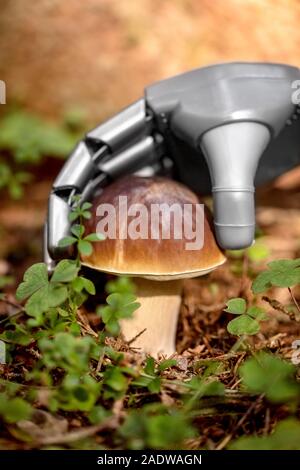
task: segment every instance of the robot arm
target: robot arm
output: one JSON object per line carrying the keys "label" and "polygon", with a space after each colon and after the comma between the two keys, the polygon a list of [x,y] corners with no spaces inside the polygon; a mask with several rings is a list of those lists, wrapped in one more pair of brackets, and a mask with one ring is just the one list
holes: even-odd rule
{"label": "robot arm", "polygon": [[[146,90],[147,102],[158,119],[167,121],[169,129],[168,139],[179,178],[194,189],[207,192],[212,191],[216,234],[219,244],[225,249],[240,249],[251,245],[254,239],[255,225],[254,180],[256,176],[260,183],[270,180],[300,163],[300,124],[297,104],[293,102],[292,96],[295,91],[294,84],[300,79],[300,70],[295,67],[277,64],[257,63],[231,63],[212,66],[192,71],[152,85]],[[210,176],[210,183],[202,177],[207,172]]]}
{"label": "robot arm", "polygon": [[58,246],[58,241],[69,233],[68,215],[70,211],[72,196],[77,193],[87,200],[96,188],[104,186],[114,179],[147,166],[152,167],[154,173],[163,167],[167,155],[172,161],[175,177],[196,191],[206,194],[212,192],[214,205],[214,220],[218,242],[224,249],[240,249],[251,245],[254,238],[255,221],[254,182],[261,183],[271,180],[300,163],[300,134],[299,105],[291,100],[295,89],[294,84],[300,80],[300,70],[295,67],[277,64],[251,63],[229,63],[199,69],[150,85],[145,91],[145,97],[87,134],[86,138],[78,144],[55,181],[49,200],[48,219],[45,232],[45,258],[49,265],[64,254]]}
{"label": "robot arm", "polygon": [[69,234],[70,225],[68,217],[71,209],[72,197],[76,194],[81,194],[82,201],[90,198],[96,188],[103,187],[111,181],[124,174],[132,172],[149,165],[153,166],[153,172],[158,171],[163,164],[163,152],[162,137],[153,130],[151,113],[147,113],[145,102],[142,98],[105,123],[99,126],[87,134],[85,139],[77,145],[54,182],[52,191],[49,198],[48,217],[45,227],[44,252],[45,261],[51,271],[54,261],[64,256],[64,249],[59,247],[59,240]]}

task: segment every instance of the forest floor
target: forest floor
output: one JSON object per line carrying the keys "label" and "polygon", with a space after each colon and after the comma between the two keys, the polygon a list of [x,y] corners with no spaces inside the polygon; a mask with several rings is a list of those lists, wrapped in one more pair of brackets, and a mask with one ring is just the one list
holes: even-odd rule
{"label": "forest floor", "polygon": [[[197,434],[185,438],[183,446],[192,449],[225,449],[239,436],[256,434],[267,437],[277,423],[290,414],[288,403],[273,403],[265,399],[264,394],[244,393],[238,370],[248,353],[244,348],[236,348],[237,339],[228,333],[226,325],[233,316],[223,311],[229,298],[241,297],[251,304],[255,298],[250,286],[256,275],[265,269],[269,261],[282,258],[294,259],[300,257],[300,173],[298,169],[257,193],[257,204],[258,237],[255,249],[241,253],[228,253],[228,263],[207,277],[185,281],[177,338],[176,366],[165,369],[162,376],[166,384],[156,394],[148,391],[136,392],[134,405],[130,405],[133,396],[127,391],[113,402],[104,399],[102,406],[114,409],[108,424],[88,424],[85,413],[48,411],[41,395],[34,405],[38,412],[34,419],[12,424],[3,422],[0,426],[0,448],[25,449],[34,447],[111,448],[134,447],[126,433],[121,437],[113,438],[129,408],[138,408],[143,405],[156,402],[168,407],[180,407],[181,397],[175,385],[179,381],[183,383],[198,375],[207,376],[207,367],[214,363],[223,365],[217,374],[218,380],[227,387],[225,397],[212,396],[202,397],[198,411],[193,418],[193,427],[198,430]],[[0,302],[0,322],[14,312],[16,286],[21,282],[25,270],[32,264],[41,260],[42,228],[45,217],[47,196],[59,164],[50,159],[42,167],[47,169],[47,177],[37,171],[35,179],[20,201],[11,201],[3,195],[0,202],[0,277],[12,275],[13,281],[3,289],[5,300]],[[269,315],[269,319],[262,323],[260,332],[247,340],[252,351],[267,350],[290,362],[294,351],[292,342],[300,338],[300,322],[286,313],[286,307],[300,300],[300,286],[292,290],[293,298],[289,289],[273,288],[257,299],[257,305],[262,306]],[[34,353],[20,347],[10,363],[0,366],[0,377],[6,381],[21,382],[25,370],[30,369]],[[87,325],[97,332],[102,320],[92,310],[97,303],[104,303],[104,288],[107,278],[103,275],[96,283],[97,291],[96,300],[87,303],[80,311]],[[119,339],[111,339],[107,340],[115,349],[123,352],[122,367],[142,367],[144,358]],[[144,447],[153,445],[145,439]],[[173,444],[167,443],[166,449]]]}

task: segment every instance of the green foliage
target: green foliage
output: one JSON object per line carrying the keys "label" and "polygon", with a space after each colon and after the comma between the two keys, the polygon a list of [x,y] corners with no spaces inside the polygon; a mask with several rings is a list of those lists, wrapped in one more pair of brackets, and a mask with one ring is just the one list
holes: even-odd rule
{"label": "green foliage", "polygon": [[[127,353],[112,349],[119,342],[110,337],[120,333],[120,320],[130,318],[139,305],[136,301],[134,283],[128,278],[122,277],[109,281],[106,286],[107,297],[106,304],[97,308],[97,314],[101,316],[104,326],[101,332],[94,331],[89,324],[85,325],[83,316],[78,309],[89,295],[95,294],[95,285],[80,273],[80,254],[90,253],[93,248],[92,243],[99,240],[96,234],[86,235],[81,221],[90,217],[90,203],[81,203],[80,196],[75,196],[70,218],[72,225],[71,236],[61,242],[61,246],[77,245],[78,255],[76,260],[63,260],[59,262],[50,278],[44,263],[35,264],[25,272],[23,281],[17,289],[17,300],[26,302],[23,310],[4,321],[6,326],[0,337],[5,344],[7,357],[12,358],[21,349],[32,358],[28,370],[24,372],[25,387],[6,381],[4,394],[0,380],[0,418],[11,427],[19,421],[30,419],[34,407],[40,404],[50,412],[77,418],[86,423],[98,424],[109,417],[120,419],[120,424],[111,436],[111,445],[131,449],[170,449],[185,448],[186,440],[197,436],[192,424],[201,416],[225,409],[237,391],[226,387],[221,381],[228,371],[227,361],[201,359],[189,367],[183,378],[180,360],[170,359],[158,361],[151,357],[136,361]],[[296,367],[272,354],[260,351],[244,361],[238,370],[241,380],[242,393],[249,401],[254,393],[262,395],[272,403],[290,405],[290,410],[295,411],[300,399],[300,386],[296,379]],[[232,443],[230,448],[251,449],[299,449],[299,422],[295,420],[284,420],[270,436],[241,438]],[[261,321],[266,319],[265,311],[255,306],[248,306],[244,299],[236,298],[228,301],[226,311],[236,316],[228,325],[228,331],[238,336],[256,334],[259,330]],[[294,279],[299,266],[293,262],[288,264],[293,273],[290,278]],[[281,264],[276,269],[282,271],[286,263]],[[168,403],[169,399],[171,403],[168,407],[160,403]],[[9,279],[3,279],[4,286]]]}
{"label": "green foliage", "polygon": [[111,335],[116,336],[120,333],[120,327],[119,320],[126,318],[130,318],[135,310],[141,305],[137,302],[135,302],[136,299],[134,295],[130,294],[122,293],[124,294],[117,293],[113,293],[108,296],[106,300],[107,304],[106,306],[100,307],[97,310],[97,312],[101,317],[105,325],[106,329]]}
{"label": "green foliage", "polygon": [[17,163],[36,163],[40,161],[43,156],[65,157],[71,150],[78,138],[78,135],[71,132],[68,128],[52,123],[48,122],[37,116],[25,111],[13,110],[4,116],[0,122],[0,148],[10,151]]}
{"label": "green foliage", "polygon": [[[53,412],[58,410],[88,412],[91,420],[99,419],[99,413],[93,410],[102,410],[97,403],[103,390],[104,399],[116,399],[125,393],[132,378],[137,376],[137,372],[129,368],[118,365],[123,356],[105,345],[105,336],[112,333],[117,334],[119,319],[129,317],[138,305],[135,301],[133,284],[124,278],[113,282],[114,292],[108,298],[107,305],[101,309],[105,326],[104,334],[83,335],[77,320],[77,309],[89,295],[95,294],[95,285],[79,273],[81,266],[79,255],[76,260],[63,260],[58,263],[51,277],[48,277],[47,268],[44,263],[38,263],[32,266],[25,272],[23,281],[17,289],[16,296],[19,301],[26,300],[24,311],[29,318],[26,323],[17,316],[8,320],[8,327],[0,336],[0,338],[12,348],[14,344],[21,345],[36,344],[38,359],[30,372],[25,377],[32,383],[50,387],[48,394],[48,408]],[[81,223],[84,218],[89,218],[89,203],[80,204],[80,197],[76,196],[76,216],[72,219],[80,221],[71,227],[72,235],[76,240],[80,252],[80,242],[92,248],[92,242],[96,240],[95,233],[84,237],[84,228]],[[112,363],[106,367],[104,372],[95,376],[92,365],[106,355]],[[21,416],[23,400],[15,396],[17,417]],[[4,415],[5,420],[13,422],[13,417]]]}
{"label": "green foliage", "polygon": [[269,401],[282,403],[300,399],[300,385],[296,382],[295,377],[296,368],[291,364],[274,355],[263,352],[260,352],[253,357],[246,360],[244,364],[240,367],[239,372],[244,385],[248,391],[260,394],[264,394]]}
{"label": "green foliage", "polygon": [[12,199],[19,199],[23,196],[24,190],[23,185],[31,181],[32,177],[30,173],[24,171],[16,170],[10,165],[6,162],[4,160],[0,160],[0,190],[7,188],[9,194]]}
{"label": "green foliage", "polygon": [[87,256],[91,255],[93,250],[92,242],[98,242],[104,240],[105,237],[99,233],[91,233],[84,237],[85,232],[85,228],[82,223],[84,219],[88,219],[91,217],[91,213],[89,210],[92,206],[92,204],[88,202],[81,202],[81,195],[75,195],[72,199],[73,204],[72,205],[69,217],[70,222],[80,221],[78,223],[71,225],[71,236],[63,237],[59,242],[59,247],[67,247],[75,245],[78,256],[78,263],[80,255]]}
{"label": "green foliage", "polygon": [[135,292],[135,285],[129,277],[124,276],[120,276],[113,280],[108,281],[105,287],[105,289],[108,294],[117,293],[134,294]]}
{"label": "green foliage", "polygon": [[136,309],[138,309],[140,305],[136,300],[134,293],[134,284],[127,278],[120,277],[115,281],[111,281],[108,285],[108,290],[112,292],[106,299],[107,305],[98,307],[97,312],[100,315],[105,325],[106,331],[115,336],[119,335],[120,329],[119,319],[130,318]]}
{"label": "green foliage", "polygon": [[95,405],[97,406],[94,406],[88,415],[88,418],[92,425],[93,424],[98,424],[101,422],[110,415],[110,412],[100,405]]}
{"label": "green foliage", "polygon": [[[76,260],[61,260],[57,265],[50,279],[48,277],[47,268],[44,263],[38,263],[32,266],[25,272],[23,281],[16,290],[16,298],[21,301],[26,300],[25,309],[26,313],[30,317],[27,323],[28,330],[14,321],[11,321],[10,328],[0,335],[0,339],[12,343],[26,345],[30,343],[33,339],[38,339],[42,335],[46,336],[58,332],[69,330],[71,334],[77,335],[80,334],[80,328],[77,322],[77,310],[86,299],[88,295],[95,295],[95,286],[90,280],[78,275],[81,265],[78,252],[78,256]],[[84,227],[80,224],[75,224],[71,228],[73,234],[77,237],[76,241],[88,244],[88,247],[92,249],[93,234],[83,239]],[[31,332],[29,328],[43,327],[43,331],[39,331],[35,333]],[[78,203],[76,207],[81,208],[80,202],[80,196],[76,196]],[[87,206],[85,210],[87,213]]]}
{"label": "green foliage", "polygon": [[66,375],[60,387],[56,388],[50,399],[50,409],[53,411],[60,409],[67,411],[74,411],[91,412],[93,409],[100,395],[101,384],[89,375],[80,377],[77,375]]}
{"label": "green foliage", "polygon": [[45,322],[45,314],[52,308],[62,305],[72,293],[72,283],[77,277],[79,268],[76,262],[71,260],[63,260],[58,263],[50,280],[48,280],[47,268],[44,263],[38,263],[32,266],[25,272],[23,281],[19,286],[16,293],[16,299],[21,300],[28,299],[25,305],[25,309],[28,315],[32,318],[29,324],[32,326],[39,326]]}
{"label": "green foliage", "polygon": [[145,366],[144,366],[142,374],[138,378],[131,383],[134,385],[140,387],[146,387],[150,393],[159,393],[161,390],[161,386],[162,380],[161,375],[165,370],[177,365],[177,361],[174,359],[170,359],[164,360],[157,364],[156,363],[153,357],[147,357]]}
{"label": "green foliage", "polygon": [[248,256],[251,261],[255,263],[259,263],[265,260],[269,257],[270,253],[270,250],[268,246],[261,239],[257,239],[255,243],[250,247],[246,249],[247,256]]}
{"label": "green foliage", "polygon": [[79,219],[80,220],[87,219],[87,220],[91,218],[91,214],[90,209],[93,205],[89,202],[85,202],[81,205],[81,199],[80,195],[74,195],[72,199],[73,204],[72,209],[69,215],[69,222],[73,222]]}
{"label": "green foliage", "polygon": [[234,335],[240,336],[241,335],[253,335],[258,333],[260,329],[259,321],[265,320],[268,318],[265,313],[263,309],[253,306],[247,309],[246,301],[242,298],[236,298],[228,301],[225,311],[239,316],[228,323],[227,328],[228,332]]}
{"label": "green foliage", "polygon": [[21,420],[27,419],[31,416],[32,409],[29,403],[28,403],[23,399],[19,397],[10,398],[6,393],[0,393],[0,416],[8,423],[13,423],[17,422]]}
{"label": "green foliage", "polygon": [[[72,236],[65,237],[59,241],[59,247],[65,247],[70,246],[76,244],[77,249],[80,255],[87,256],[91,255],[92,251],[93,251],[93,247],[91,242],[95,242],[99,241],[104,240],[104,236],[102,234],[92,233],[84,237],[85,229],[82,225],[78,224],[74,224],[71,229]],[[82,214],[86,214],[88,213],[85,209]],[[82,207],[84,207],[84,204],[89,204],[85,202]],[[72,211],[70,215],[73,213]]]}
{"label": "green foliage", "polygon": [[58,367],[70,374],[79,374],[88,373],[89,369],[89,361],[90,357],[97,356],[98,348],[93,338],[89,336],[80,337],[76,337],[65,332],[61,332],[56,334],[54,338],[41,338],[37,343],[42,354],[41,361],[41,367],[46,367],[48,371],[50,371]]}
{"label": "green foliage", "polygon": [[121,367],[117,363],[112,366],[108,366],[105,371],[103,375],[104,393],[103,397],[107,400],[108,399],[112,399],[116,400],[120,399],[124,395],[128,388],[129,384],[129,380],[128,373],[130,376],[132,372],[130,369]]}
{"label": "green foliage", "polygon": [[225,388],[223,384],[216,379],[213,374],[209,377],[204,377],[198,376],[194,377],[189,381],[185,384],[187,388],[187,392],[185,398],[185,411],[188,412],[189,410],[198,409],[200,400],[208,396],[212,397],[215,396],[224,396],[225,392]]}
{"label": "green foliage", "polygon": [[254,281],[252,287],[253,292],[257,294],[265,291],[273,286],[278,287],[291,287],[299,283],[300,283],[300,258],[293,260],[285,259],[273,261],[267,264],[269,269],[260,273]]}
{"label": "green foliage", "polygon": [[300,450],[300,422],[294,418],[290,418],[280,422],[276,427],[274,431],[271,435],[259,437],[257,436],[244,436],[238,439],[228,447],[231,450]]}
{"label": "green foliage", "polygon": [[270,250],[269,248],[265,243],[263,239],[259,238],[257,238],[254,244],[250,247],[246,249],[236,250],[228,250],[228,252],[232,258],[237,259],[237,260],[242,258],[246,255],[249,260],[253,263],[260,263],[268,258],[270,254]]}
{"label": "green foliage", "polygon": [[43,157],[50,156],[62,158],[68,155],[80,137],[80,132],[79,119],[75,125],[74,115],[71,121],[61,124],[56,124],[45,120],[31,113],[17,109],[12,109],[0,119],[0,148],[1,152],[0,167],[0,189],[7,189],[9,194],[12,199],[19,199],[23,196],[24,190],[24,185],[32,180],[32,174],[25,170],[27,165],[40,163]]}
{"label": "green foliage", "polygon": [[0,290],[3,289],[3,288],[13,284],[14,282],[14,277],[10,275],[0,275]]}
{"label": "green foliage", "polygon": [[[220,396],[224,395],[225,389],[224,385],[220,382],[212,377],[205,379],[201,377],[194,377],[186,384],[189,389],[197,392],[197,400],[201,397],[208,396]],[[195,395],[192,398],[194,399]]]}
{"label": "green foliage", "polygon": [[132,411],[128,416],[124,423],[119,430],[119,435],[126,441],[128,449],[170,449],[183,448],[184,440],[194,436],[194,431],[187,417],[177,411],[170,412],[165,407],[149,405],[140,410]]}

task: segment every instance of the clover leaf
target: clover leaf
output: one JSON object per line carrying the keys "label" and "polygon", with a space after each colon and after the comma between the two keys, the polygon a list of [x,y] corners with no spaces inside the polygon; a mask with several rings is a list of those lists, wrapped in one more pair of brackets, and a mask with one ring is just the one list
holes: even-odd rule
{"label": "clover leaf", "polygon": [[239,336],[244,334],[249,335],[254,335],[258,333],[260,329],[259,321],[267,320],[264,310],[256,306],[252,306],[248,310],[246,302],[243,298],[235,298],[228,301],[225,311],[238,316],[238,317],[230,321],[227,326],[228,333]]}
{"label": "clover leaf", "polygon": [[99,307],[97,310],[97,312],[101,317],[105,325],[108,332],[114,336],[116,336],[119,334],[120,330],[119,320],[125,318],[130,318],[135,310],[141,305],[136,301],[136,297],[132,294],[126,293],[120,293],[116,292],[109,295],[106,300],[107,305]]}
{"label": "clover leaf", "polygon": [[278,287],[291,287],[299,283],[300,283],[300,258],[293,260],[285,259],[273,261],[267,264],[269,269],[260,273],[254,281],[252,285],[252,289],[255,294],[263,292],[273,286]]}
{"label": "clover leaf", "polygon": [[68,288],[67,284],[76,278],[79,269],[75,262],[70,260],[63,260],[58,263],[50,280],[48,279],[47,266],[43,263],[38,263],[33,265],[26,271],[22,282],[17,289],[16,294],[16,298],[20,301],[28,299],[25,305],[25,310],[29,316],[35,317],[37,326],[42,323],[43,315],[49,308],[56,307],[62,304],[68,298]]}
{"label": "clover leaf", "polygon": [[296,369],[292,364],[285,361],[274,355],[265,352],[261,352],[249,359],[239,368],[239,373],[242,379],[243,383],[249,391],[265,395],[267,399],[273,402],[288,402],[293,399],[299,399],[300,395],[300,387],[297,383],[294,377]]}

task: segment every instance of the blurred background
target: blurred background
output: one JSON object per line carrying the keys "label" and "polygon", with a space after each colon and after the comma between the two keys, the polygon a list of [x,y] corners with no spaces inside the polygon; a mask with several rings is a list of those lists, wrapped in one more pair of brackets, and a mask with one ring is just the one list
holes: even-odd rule
{"label": "blurred background", "polygon": [[[47,197],[52,181],[72,147],[86,130],[141,96],[144,87],[154,81],[194,68],[218,62],[237,60],[273,61],[300,65],[300,2],[296,0],[168,0],[42,0],[35,2],[20,0],[1,0],[0,17],[0,79],[6,82],[7,92],[6,105],[0,105],[0,275],[5,275],[14,265],[20,273],[32,261],[40,258],[42,225],[45,215]],[[299,213],[300,203],[299,170],[258,193],[258,220],[269,248],[274,251],[274,256],[294,256],[299,253],[300,223]]]}
{"label": "blurred background", "polygon": [[60,117],[73,106],[85,108],[90,120],[96,122],[141,96],[144,86],[154,81],[194,68],[217,62],[237,60],[254,60],[283,62],[300,65],[300,2],[295,0],[184,0],[41,0],[34,2],[19,0],[1,0],[0,25],[0,77],[7,82],[8,103],[15,101],[28,109],[54,117]]}

